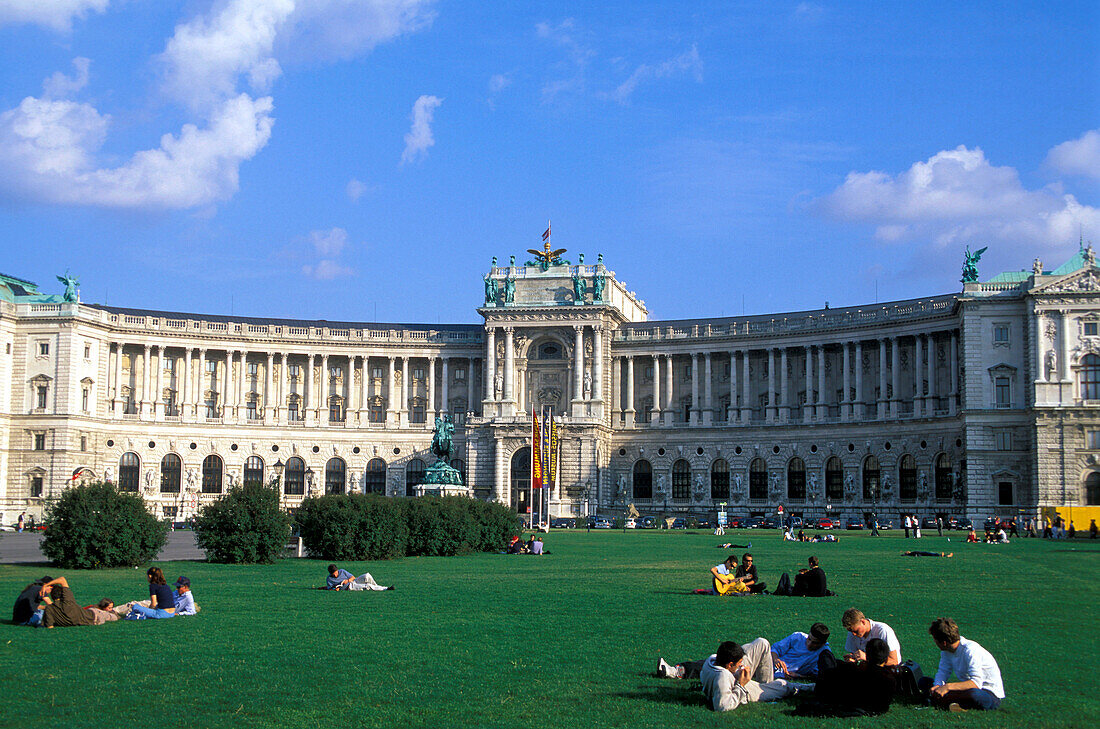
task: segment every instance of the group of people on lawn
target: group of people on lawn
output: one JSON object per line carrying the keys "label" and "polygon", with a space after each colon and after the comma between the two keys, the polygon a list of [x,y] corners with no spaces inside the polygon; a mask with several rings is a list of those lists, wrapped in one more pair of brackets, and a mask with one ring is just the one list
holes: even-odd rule
{"label": "group of people on lawn", "polygon": [[[807,692],[814,694],[799,707],[812,714],[878,714],[887,711],[899,689],[902,662],[901,646],[891,626],[870,619],[853,607],[843,614],[841,623],[847,633],[843,658],[838,662],[829,645],[830,630],[824,623],[814,623],[808,632],[795,632],[772,645],[763,636],[743,645],[730,641],[721,643],[714,654],[705,659],[674,664],[658,659],[658,676],[680,679],[699,678],[708,705],[716,711],[729,711],[747,703],[776,700]],[[981,645],[962,636],[953,618],[937,618],[927,630],[942,655],[934,678],[923,678],[915,688],[935,707],[956,711],[997,709],[1005,695],[997,661]]]}
{"label": "group of people on lawn", "polygon": [[[697,590],[694,592],[719,595],[756,594],[767,593],[767,584],[759,579],[756,566],[751,553],[746,552],[740,558],[735,554],[730,554],[722,563],[710,568],[714,588]],[[809,556],[807,567],[799,570],[792,585],[786,572],[780,579],[780,583],[772,594],[790,596],[825,596],[830,594],[827,589],[827,578],[816,556]]]}
{"label": "group of people on lawn", "polygon": [[48,628],[100,625],[122,619],[163,619],[194,614],[200,611],[191,592],[190,579],[183,575],[174,583],[176,590],[170,589],[160,567],[150,567],[146,574],[150,599],[117,605],[110,599],[102,599],[95,605],[81,606],[76,599],[65,577],[52,578],[45,576],[27,586],[17,598],[13,611],[13,623],[19,625],[38,626]]}

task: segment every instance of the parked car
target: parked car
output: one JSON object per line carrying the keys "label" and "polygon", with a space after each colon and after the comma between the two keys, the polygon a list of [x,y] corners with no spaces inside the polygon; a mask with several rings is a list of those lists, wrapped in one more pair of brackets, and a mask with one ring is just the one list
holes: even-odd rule
{"label": "parked car", "polygon": [[193,528],[191,521],[173,521],[171,529],[176,530],[189,530]]}
{"label": "parked car", "polygon": [[612,529],[612,521],[606,517],[595,517],[592,521],[591,528],[600,529]]}
{"label": "parked car", "polygon": [[926,530],[931,529],[937,529],[937,521],[936,517],[924,517],[921,522],[921,528]]}
{"label": "parked car", "polygon": [[696,524],[696,528],[705,529],[714,529],[712,522],[708,519],[704,517],[699,517],[695,519]]}
{"label": "parked car", "polygon": [[749,517],[745,524],[745,528],[754,529],[761,528],[764,524],[765,520],[764,517],[755,516],[753,517]]}
{"label": "parked car", "polygon": [[777,517],[765,517],[762,522],[761,528],[778,530],[781,526],[781,520]]}
{"label": "parked car", "polygon": [[747,520],[740,517],[729,516],[727,519],[727,523],[726,528],[732,529],[736,529],[745,528],[744,524]]}
{"label": "parked car", "polygon": [[646,529],[654,529],[658,527],[658,519],[654,516],[644,516],[640,521],[637,528]]}
{"label": "parked car", "polygon": [[821,518],[817,523],[817,529],[828,530],[833,529],[837,527],[837,523],[834,519],[829,517]]}
{"label": "parked car", "polygon": [[879,522],[879,530],[894,530],[897,528],[894,520],[890,519],[891,520],[884,520]]}
{"label": "parked car", "polygon": [[970,531],[973,527],[973,523],[971,519],[965,518],[957,519],[955,523],[955,529],[961,531]]}
{"label": "parked car", "polygon": [[807,529],[815,529],[819,528],[818,525],[818,519],[813,518],[809,518],[804,521],[804,527]]}
{"label": "parked car", "polygon": [[551,528],[575,528],[576,524],[576,519],[570,518],[556,518],[551,520],[550,524]]}
{"label": "parked car", "polygon": [[792,529],[796,529],[804,527],[804,522],[802,518],[797,516],[793,516],[795,517],[790,517],[789,523],[791,524]]}
{"label": "parked car", "polygon": [[632,518],[627,518],[624,523],[624,529],[633,529],[637,528],[637,524],[636,520]]}
{"label": "parked car", "polygon": [[846,530],[861,530],[865,529],[865,524],[861,519],[855,518],[849,518],[846,523]]}
{"label": "parked car", "polygon": [[677,517],[673,520],[671,528],[674,529],[685,529],[687,523],[685,518],[681,517]]}

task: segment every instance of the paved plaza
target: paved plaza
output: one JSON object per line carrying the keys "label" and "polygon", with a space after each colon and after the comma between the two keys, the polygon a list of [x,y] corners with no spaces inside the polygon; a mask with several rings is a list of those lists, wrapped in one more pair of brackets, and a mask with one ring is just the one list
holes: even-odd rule
{"label": "paved plaza", "polygon": [[[40,549],[42,537],[40,533],[0,532],[0,564],[49,564]],[[189,530],[170,531],[165,547],[158,556],[157,561],[204,560],[206,555],[196,546],[193,532]]]}

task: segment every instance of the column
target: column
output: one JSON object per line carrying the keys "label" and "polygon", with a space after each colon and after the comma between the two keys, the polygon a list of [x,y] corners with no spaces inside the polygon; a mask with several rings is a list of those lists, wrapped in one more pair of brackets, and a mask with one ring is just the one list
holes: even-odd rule
{"label": "column", "polygon": [[161,419],[166,413],[166,408],[162,398],[163,386],[163,375],[166,353],[166,348],[163,346],[158,346],[155,383],[155,387],[153,393],[153,411],[154,419]]}
{"label": "column", "polygon": [[886,338],[879,338],[879,395],[877,401],[877,419],[885,419],[887,412],[886,353]]}
{"label": "column", "polygon": [[1046,320],[1041,311],[1031,311],[1034,323],[1034,369],[1036,382],[1047,382],[1044,357],[1044,346],[1043,342],[1045,334],[1045,326]]}
{"label": "column", "polygon": [[428,357],[428,372],[427,385],[428,389],[427,408],[426,420],[431,424],[438,415],[436,404],[435,391],[436,380],[435,373],[437,357]]}
{"label": "column", "polygon": [[289,399],[290,390],[289,357],[288,353],[281,354],[281,384],[275,404],[276,408],[276,419],[282,421],[286,420],[283,416],[283,410]]}
{"label": "column", "polygon": [[666,355],[665,367],[663,371],[663,375],[665,380],[665,385],[663,394],[664,398],[664,405],[662,409],[662,413],[665,424],[671,426],[673,422],[674,416],[675,406],[673,402],[674,392],[674,373],[673,368],[672,355]]}
{"label": "column", "polygon": [[503,384],[503,401],[515,404],[516,400],[514,390],[515,362],[514,353],[514,327],[510,326],[504,326],[505,338],[505,358]]}
{"label": "column", "polygon": [[892,337],[890,342],[891,352],[891,386],[890,409],[890,417],[894,419],[898,418],[898,414],[900,399],[899,385],[900,365],[900,350],[898,337]]}
{"label": "column", "polygon": [[250,382],[247,371],[247,351],[238,351],[238,354],[240,362],[237,380],[237,406],[235,412],[236,418],[238,422],[243,416],[245,396]]}
{"label": "column", "polygon": [[151,389],[150,379],[151,357],[151,345],[147,344],[143,347],[142,370],[142,386],[141,399],[139,407],[140,418],[144,420],[151,409],[150,389]]}
{"label": "column", "polygon": [[712,357],[710,352],[704,354],[704,401],[703,424],[708,425],[713,424],[714,417],[713,404],[712,372]]}
{"label": "column", "polygon": [[[1070,364],[1069,334],[1070,330],[1070,312],[1062,309],[1060,313],[1059,350],[1058,364],[1063,384],[1068,384],[1072,382]],[[1067,400],[1066,395],[1060,395],[1060,400]]]}
{"label": "column", "polygon": [[368,394],[368,385],[370,373],[369,355],[364,355],[357,358],[361,361],[360,370],[361,374],[359,386],[359,393],[357,407],[357,422],[361,426],[369,420],[369,408],[367,400]]}
{"label": "column", "polygon": [[851,418],[851,413],[852,407],[850,399],[851,376],[850,343],[842,343],[842,383],[843,391],[840,406],[841,419],[848,422]]}
{"label": "column", "polygon": [[862,342],[858,341],[855,344],[855,372],[856,376],[855,387],[855,404],[853,410],[853,419],[858,420],[862,420],[866,419],[866,408],[864,403],[862,353]]}
{"label": "column", "polygon": [[182,419],[190,419],[193,413],[191,409],[192,403],[192,349],[189,345],[185,350],[184,355],[184,359],[183,372],[176,375],[182,386],[182,401],[179,409],[179,413]]}
{"label": "column", "polygon": [[651,424],[660,424],[661,403],[660,366],[660,356],[655,354],[653,357],[653,406],[651,412]]}
{"label": "column", "polygon": [[410,357],[406,356],[402,358],[402,374],[400,392],[400,408],[399,412],[400,416],[400,427],[404,428],[408,426],[409,377],[410,375]]}
{"label": "column", "polygon": [[767,349],[768,359],[768,393],[766,413],[766,422],[775,422],[777,410],[775,351],[775,347]]}
{"label": "column", "polygon": [[[206,370],[206,349],[200,347],[199,352],[199,361],[197,381],[197,387],[194,400],[195,409],[194,412],[196,419],[201,422],[205,415],[205,393],[208,381]],[[204,413],[203,416],[199,416],[200,411]]]}
{"label": "column", "polygon": [[221,416],[225,423],[231,415],[231,375],[233,356],[232,350],[226,350],[225,363],[225,368],[223,374],[223,380],[221,404]]}
{"label": "column", "polygon": [[927,358],[927,362],[926,375],[928,383],[928,389],[925,404],[925,416],[932,417],[935,415],[936,405],[935,370],[936,351],[935,348],[935,339],[933,333],[926,335],[926,345],[925,349]]}
{"label": "column", "polygon": [[398,420],[397,414],[398,410],[395,406],[397,398],[396,383],[396,377],[395,356],[388,356],[388,377],[386,387],[386,422],[388,426],[395,426]]}
{"label": "column", "polygon": [[624,422],[626,427],[633,427],[636,415],[635,402],[634,381],[634,356],[626,356],[626,407],[624,413]]}
{"label": "column", "polygon": [[953,416],[957,413],[958,401],[958,330],[952,330],[950,334],[950,366],[949,370],[950,374],[949,393],[949,414]]}
{"label": "column", "polygon": [[593,325],[593,388],[592,397],[596,402],[603,403],[603,329],[601,325]]}
{"label": "column", "polygon": [[920,417],[924,415],[924,405],[923,382],[924,369],[923,364],[923,348],[922,335],[914,335],[914,360],[912,369],[914,381],[913,392],[913,417]]}
{"label": "column", "polygon": [[122,390],[122,362],[124,345],[121,343],[116,343],[115,374],[115,397],[113,405],[113,413],[116,417],[121,414],[122,410],[123,397]]}
{"label": "column", "polygon": [[[449,357],[441,357],[441,394],[439,410],[442,416],[450,414],[449,383]],[[472,389],[473,375],[473,370],[471,366],[467,366],[467,386]]]}
{"label": "column", "polygon": [[483,387],[485,401],[494,401],[496,397],[495,390],[495,379],[496,375],[495,368],[496,357],[495,336],[495,327],[489,327],[486,334],[487,352],[485,363],[485,377]]}
{"label": "column", "polygon": [[699,374],[699,353],[695,352],[690,354],[691,380],[691,409],[689,415],[689,423],[692,425],[698,425],[700,421]]}
{"label": "column", "polygon": [[804,351],[805,402],[803,404],[803,422],[810,422],[813,418],[815,408],[814,404],[815,400],[814,396],[813,373],[813,353],[814,348],[811,344],[803,347]]}
{"label": "column", "polygon": [[573,399],[574,403],[580,402],[583,398],[583,377],[584,361],[583,338],[583,325],[574,325],[575,340],[574,347],[574,395]]}
{"label": "column", "polygon": [[302,391],[300,401],[300,411],[303,421],[308,425],[314,421],[311,415],[314,406],[313,375],[313,365],[315,354],[307,355],[304,367],[304,380],[302,384]]}
{"label": "column", "polygon": [[725,416],[728,423],[734,423],[739,419],[738,400],[738,383],[737,360],[737,355],[736,351],[729,351],[730,387],[729,391],[730,401],[729,409]]}
{"label": "column", "polygon": [[788,386],[788,376],[787,369],[788,359],[787,348],[784,347],[780,349],[780,381],[779,410],[778,414],[781,421],[785,422],[789,421],[790,412]]}
{"label": "column", "polygon": [[753,408],[753,404],[751,400],[750,358],[750,350],[744,350],[742,358],[742,388],[741,419],[742,423],[747,423],[750,421]]}
{"label": "column", "polygon": [[621,373],[622,361],[620,357],[611,357],[612,366],[611,373],[611,393],[612,397],[611,410],[611,419],[612,427],[619,427],[621,420]]}
{"label": "column", "polygon": [[505,445],[500,439],[496,439],[494,443],[495,447],[495,463],[493,489],[494,499],[498,502],[507,505],[510,503],[510,489],[506,479],[507,472],[505,465],[507,458],[505,451]]}
{"label": "column", "polygon": [[274,359],[274,353],[268,350],[267,357],[263,394],[263,408],[260,414],[261,419],[265,422],[270,422],[274,419],[275,415],[273,403],[275,402],[273,373]]}
{"label": "column", "polygon": [[[331,421],[331,412],[329,408],[329,402],[333,382],[331,375],[329,364],[329,355],[324,353],[321,357],[321,372],[318,385],[320,392],[317,399],[318,411],[318,423],[327,423]],[[324,411],[324,415],[320,414]]]}
{"label": "column", "polygon": [[526,365],[522,368],[517,365],[516,370],[515,394],[516,394],[517,409],[519,414],[526,414],[528,410],[526,400]]}
{"label": "column", "polygon": [[820,345],[817,349],[817,374],[818,384],[816,413],[818,420],[824,421],[828,416],[826,395],[825,388],[825,345]]}

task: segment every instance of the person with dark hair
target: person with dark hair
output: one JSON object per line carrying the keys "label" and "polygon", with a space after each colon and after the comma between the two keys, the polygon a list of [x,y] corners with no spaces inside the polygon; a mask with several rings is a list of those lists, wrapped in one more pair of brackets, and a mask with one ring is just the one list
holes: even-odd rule
{"label": "person with dark hair", "polygon": [[747,552],[742,555],[742,560],[735,574],[735,578],[740,578],[743,583],[748,587],[750,592],[757,594],[764,592],[767,584],[758,579],[757,570],[753,562],[752,554]]}
{"label": "person with dark hair", "polygon": [[176,609],[172,591],[167,584],[162,571],[159,567],[150,567],[147,573],[150,598],[148,607],[136,602],[130,608],[127,619],[165,619],[174,617]]}
{"label": "person with dark hair", "polygon": [[60,627],[89,626],[95,624],[95,618],[91,612],[84,609],[78,604],[64,577],[59,577],[43,584],[39,589],[40,598],[49,595],[48,603],[43,611],[41,625],[47,628]]}
{"label": "person with dark hair", "polygon": [[190,579],[185,576],[180,576],[174,584],[177,589],[173,593],[173,598],[176,609],[175,616],[184,616],[193,615],[198,612],[198,607],[195,602],[191,589]]}
{"label": "person with dark hair", "polygon": [[42,585],[50,582],[52,578],[48,576],[45,576],[26,586],[17,598],[13,607],[13,625],[29,625],[33,627],[38,625],[41,620]]}
{"label": "person with dark hair", "polygon": [[824,652],[830,650],[828,643],[831,630],[824,624],[819,622],[812,625],[808,633],[797,631],[771,646],[771,656],[775,678],[812,678],[817,676],[820,658]]}
{"label": "person with dark hair", "polygon": [[822,597],[827,595],[826,576],[816,556],[809,556],[808,561],[808,568],[799,571],[795,578],[792,592],[792,596],[801,596]]}
{"label": "person with dark hair", "polygon": [[95,626],[119,620],[119,616],[115,609],[115,602],[105,597],[93,606],[86,606],[85,609],[93,614]]}
{"label": "person with dark hair", "polygon": [[921,557],[939,557],[948,558],[953,557],[953,553],[935,552],[927,551],[911,550],[902,553],[902,556]]}
{"label": "person with dark hair", "polygon": [[383,586],[377,583],[369,572],[357,577],[346,570],[340,569],[334,564],[329,564],[328,569],[329,575],[326,579],[326,589],[332,590],[367,591],[377,591],[394,590],[394,586]]}
{"label": "person with dark hair", "polygon": [[1098,531],[1098,529],[1095,518],[1090,521],[1089,534],[1089,539],[1096,539]]}
{"label": "person with dark hair", "polygon": [[[945,617],[934,620],[929,629],[929,633],[937,647],[941,650],[940,662],[929,693],[929,698],[934,706],[956,712],[973,709],[990,710],[998,708],[1005,694],[998,664],[989,652],[977,643],[961,636],[957,625],[953,619]],[[957,682],[947,682],[953,673]]]}
{"label": "person with dark hair", "polygon": [[759,638],[742,646],[733,642],[723,642],[716,653],[705,659],[670,665],[662,657],[658,663],[658,675],[665,678],[682,679],[700,678],[702,684],[702,690],[711,708],[717,711],[727,711],[749,702],[776,700],[795,693],[796,687],[781,679],[775,679],[770,644],[765,638]]}
{"label": "person with dark hair", "polygon": [[897,680],[894,671],[886,665],[891,651],[886,642],[878,638],[871,638],[866,645],[866,660],[859,663],[841,663],[822,671],[818,678],[812,698],[802,703],[795,712],[800,715],[821,716],[856,716],[881,714],[888,710],[897,690]]}
{"label": "person with dark hair", "polygon": [[742,580],[734,576],[738,570],[738,560],[736,555],[731,554],[721,564],[713,566],[710,571],[713,579],[713,593],[721,596],[744,593],[749,590]]}
{"label": "person with dark hair", "polygon": [[845,646],[846,654],[843,659],[850,662],[866,660],[865,650],[868,641],[875,638],[885,641],[889,649],[889,654],[886,665],[897,665],[901,663],[900,644],[892,628],[887,624],[870,620],[862,612],[855,608],[850,608],[842,615],[842,625],[849,634],[846,640]]}

